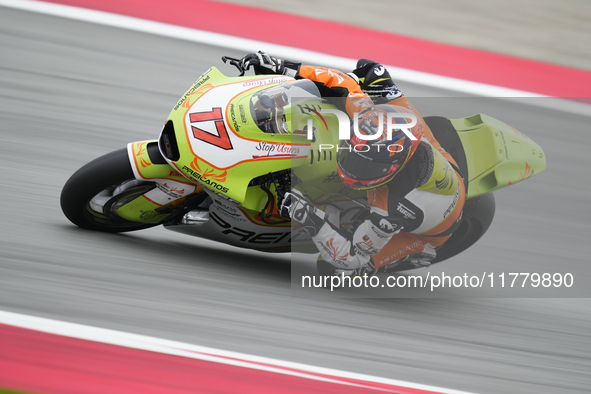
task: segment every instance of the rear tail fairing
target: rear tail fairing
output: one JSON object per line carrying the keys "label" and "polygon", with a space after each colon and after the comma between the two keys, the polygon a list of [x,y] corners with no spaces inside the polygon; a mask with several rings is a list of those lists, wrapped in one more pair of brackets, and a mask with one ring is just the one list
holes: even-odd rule
{"label": "rear tail fairing", "polygon": [[523,133],[500,121],[484,114],[478,114],[465,118],[448,120],[440,117],[430,117],[424,118],[443,148],[447,150],[457,162],[467,184],[466,198],[470,199],[519,182],[538,174],[546,168],[546,160],[545,155],[541,147]]}

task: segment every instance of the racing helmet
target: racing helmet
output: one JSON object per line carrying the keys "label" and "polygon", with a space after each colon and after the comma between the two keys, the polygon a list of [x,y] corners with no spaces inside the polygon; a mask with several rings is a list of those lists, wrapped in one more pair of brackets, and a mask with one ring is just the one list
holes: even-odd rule
{"label": "racing helmet", "polygon": [[389,113],[392,118],[392,123],[399,124],[409,124],[408,118],[395,115],[402,113],[413,113],[409,110],[400,106],[382,104],[369,107],[360,112],[357,125],[359,133],[364,136],[382,135],[372,140],[364,140],[352,131],[350,140],[343,140],[337,158],[337,168],[339,176],[345,185],[356,190],[365,190],[375,188],[384,184],[392,179],[395,175],[401,171],[413,155],[417,148],[423,135],[423,126],[419,120],[416,125],[409,129],[416,140],[412,139],[400,129],[394,129],[389,140],[387,136],[387,121]]}

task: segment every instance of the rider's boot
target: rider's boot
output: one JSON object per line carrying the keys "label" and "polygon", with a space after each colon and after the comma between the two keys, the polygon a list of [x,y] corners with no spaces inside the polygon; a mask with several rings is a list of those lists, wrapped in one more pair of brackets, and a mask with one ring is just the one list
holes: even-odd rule
{"label": "rider's boot", "polygon": [[424,250],[420,252],[413,254],[409,256],[409,260],[415,267],[419,268],[424,267],[428,267],[431,265],[431,261],[435,259],[436,255],[436,249],[432,245],[428,244],[424,244]]}
{"label": "rider's boot", "polygon": [[378,271],[375,267],[375,265],[371,259],[369,262],[360,268],[353,270],[346,270],[338,268],[329,263],[325,261],[319,256],[317,262],[317,270],[321,276],[339,276],[341,275],[354,277],[359,276],[363,277],[364,275],[371,276],[375,275]]}
{"label": "rider's boot", "polygon": [[378,269],[378,273],[392,272],[395,268],[407,263],[412,264],[416,268],[426,268],[430,266],[432,261],[436,258],[437,254],[436,252],[436,248],[429,244],[424,244],[424,250],[404,257],[400,259],[394,261]]}

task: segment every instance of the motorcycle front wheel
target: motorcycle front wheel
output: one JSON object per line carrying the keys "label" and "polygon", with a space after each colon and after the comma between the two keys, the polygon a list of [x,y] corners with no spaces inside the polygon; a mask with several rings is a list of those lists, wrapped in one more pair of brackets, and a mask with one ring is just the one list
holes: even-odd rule
{"label": "motorcycle front wheel", "polygon": [[102,156],[85,165],[73,174],[63,187],[60,200],[61,207],[64,214],[73,224],[86,229],[112,233],[134,231],[156,226],[159,223],[142,223],[126,220],[117,215],[116,211],[120,207],[156,187],[154,182],[136,180],[133,173],[126,149],[124,148]]}

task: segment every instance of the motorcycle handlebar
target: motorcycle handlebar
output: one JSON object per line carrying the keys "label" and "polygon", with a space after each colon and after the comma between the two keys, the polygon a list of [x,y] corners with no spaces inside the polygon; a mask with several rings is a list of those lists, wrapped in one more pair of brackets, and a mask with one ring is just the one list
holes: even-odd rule
{"label": "motorcycle handlebar", "polygon": [[246,70],[244,69],[240,63],[240,61],[241,59],[234,58],[227,56],[222,56],[222,58],[221,58],[224,63],[227,63],[228,60],[230,64],[235,66],[240,72],[239,76],[244,76]]}

